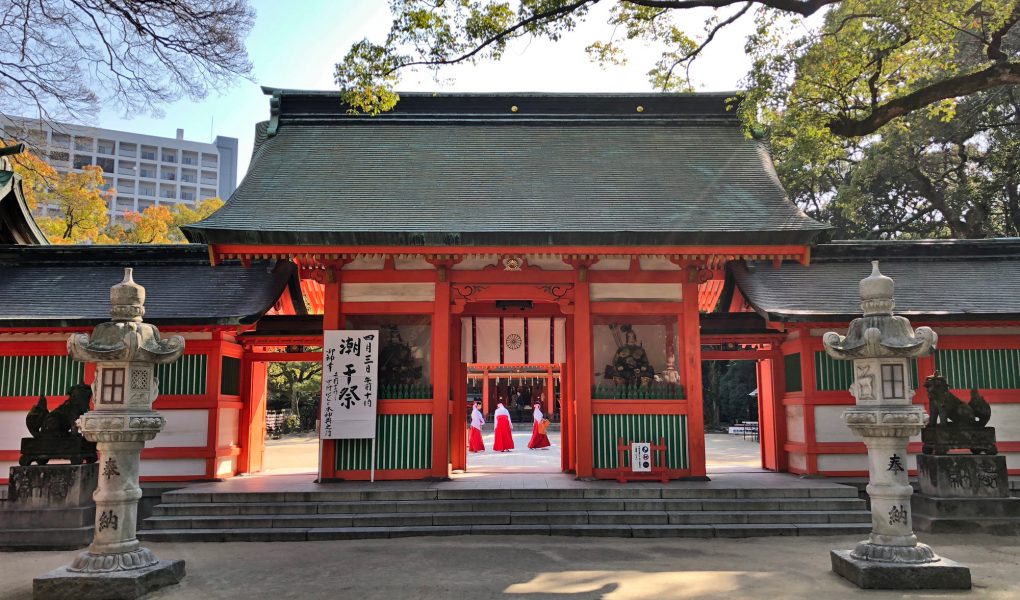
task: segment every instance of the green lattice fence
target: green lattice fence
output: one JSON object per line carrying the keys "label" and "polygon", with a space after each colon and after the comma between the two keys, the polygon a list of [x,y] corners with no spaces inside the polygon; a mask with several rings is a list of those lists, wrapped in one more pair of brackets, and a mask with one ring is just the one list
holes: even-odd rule
{"label": "green lattice fence", "polygon": [[50,356],[0,356],[0,397],[21,396],[36,397],[42,395],[49,397],[61,397],[66,395],[69,388],[84,381],[84,363],[73,361],[67,356]]}
{"label": "green lattice fence", "polygon": [[1020,389],[1020,349],[986,349],[982,350],[938,350],[935,355],[935,367],[946,379],[953,389],[969,389],[975,387],[983,389]]}
{"label": "green lattice fence", "polygon": [[647,442],[658,443],[660,438],[665,438],[667,446],[667,466],[671,469],[689,469],[687,423],[685,415],[636,415],[614,414],[612,415],[593,415],[593,435],[594,469],[618,469],[618,442],[621,437],[627,442]]}
{"label": "green lattice fence", "polygon": [[[376,435],[376,470],[390,470],[429,469],[432,465],[432,414],[404,414],[402,415],[378,415]],[[336,470],[367,470],[371,468],[371,451],[372,439],[354,439],[352,440],[337,440]]]}
{"label": "green lattice fence", "polygon": [[159,395],[204,395],[206,391],[208,359],[206,355],[196,354],[192,355],[184,355],[175,362],[161,365],[155,365],[155,376],[157,380]]}

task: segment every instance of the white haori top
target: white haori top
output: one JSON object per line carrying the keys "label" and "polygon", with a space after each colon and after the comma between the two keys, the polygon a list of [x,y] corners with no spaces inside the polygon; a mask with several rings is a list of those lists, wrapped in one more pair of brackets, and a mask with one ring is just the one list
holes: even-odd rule
{"label": "white haori top", "polygon": [[544,417],[543,413],[538,405],[534,405],[533,412],[533,416],[534,422],[538,423],[542,421]]}
{"label": "white haori top", "polygon": [[509,421],[510,419],[510,412],[501,404],[499,404],[494,415],[496,419],[500,416],[506,416]]}
{"label": "white haori top", "polygon": [[473,408],[471,418],[471,427],[481,430],[483,425],[485,421],[484,417],[481,411],[477,408]]}

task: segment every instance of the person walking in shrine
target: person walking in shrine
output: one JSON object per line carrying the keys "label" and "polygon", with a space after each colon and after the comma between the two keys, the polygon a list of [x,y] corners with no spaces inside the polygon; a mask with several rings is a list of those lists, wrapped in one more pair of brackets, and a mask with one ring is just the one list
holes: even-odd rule
{"label": "person walking in shrine", "polygon": [[548,420],[544,419],[544,415],[541,410],[541,403],[536,400],[533,404],[533,432],[528,445],[529,449],[543,449],[552,446],[546,432],[546,430],[549,424]]}
{"label": "person walking in shrine", "polygon": [[495,439],[493,447],[495,451],[502,452],[507,452],[514,449],[514,444],[512,434],[512,429],[509,411],[504,407],[503,403],[499,403],[495,413]]}
{"label": "person walking in shrine", "polygon": [[479,452],[483,452],[485,448],[482,435],[482,427],[485,421],[481,409],[481,402],[474,402],[471,417],[471,424],[469,434],[469,451],[473,453]]}

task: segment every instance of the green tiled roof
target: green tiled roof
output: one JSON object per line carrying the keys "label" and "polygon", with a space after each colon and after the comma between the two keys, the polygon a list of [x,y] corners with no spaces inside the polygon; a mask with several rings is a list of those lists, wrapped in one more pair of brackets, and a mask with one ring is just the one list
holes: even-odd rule
{"label": "green tiled roof", "polygon": [[207,243],[457,245],[602,245],[777,244],[810,243],[828,228],[799,211],[787,198],[777,179],[765,143],[746,138],[736,117],[726,109],[727,94],[589,96],[534,94],[464,95],[404,94],[396,111],[375,117],[349,115],[336,94],[267,90],[274,93],[272,120],[257,125],[256,146],[247,176],[222,209],[203,222],[185,228],[190,240]]}
{"label": "green tiled roof", "polygon": [[835,242],[816,246],[812,252],[812,263],[806,266],[787,263],[776,269],[771,263],[730,264],[736,284],[752,307],[770,322],[847,322],[861,315],[858,282],[872,273],[870,261],[879,259],[881,272],[895,280],[895,313],[913,318],[956,321],[979,320],[1016,321],[1020,316],[1020,238],[980,240],[943,240]]}

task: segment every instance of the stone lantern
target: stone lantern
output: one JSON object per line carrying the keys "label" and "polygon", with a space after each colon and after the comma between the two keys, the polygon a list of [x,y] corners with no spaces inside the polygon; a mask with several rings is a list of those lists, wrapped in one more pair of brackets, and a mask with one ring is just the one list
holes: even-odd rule
{"label": "stone lantern", "polygon": [[178,335],[162,340],[157,327],[143,322],[145,289],[132,280],[132,269],[126,267],[123,281],[111,288],[112,320],[98,325],[90,338],[87,334],[73,334],[66,345],[72,359],[96,363],[97,368],[93,387],[94,409],[79,418],[80,428],[86,439],[97,443],[100,459],[99,481],[94,497],[96,505],[95,535],[92,544],[69,565],[34,580],[35,598],[136,598],[153,589],[178,582],[184,575],[184,561],[161,561],[148,549],[141,547],[136,537],[137,505],[142,494],[139,485],[140,455],[145,442],[154,438],[165,425],[164,417],[152,409],[158,390],[153,366],[174,362],[184,351],[184,339]]}
{"label": "stone lantern", "polygon": [[870,497],[873,527],[869,539],[861,542],[851,551],[835,550],[831,554],[833,570],[861,587],[896,589],[970,589],[970,574],[967,567],[936,555],[929,546],[918,542],[912,528],[911,503],[912,488],[908,481],[908,443],[910,437],[918,435],[929,418],[923,407],[912,403],[913,392],[909,375],[909,359],[930,355],[937,346],[937,334],[927,326],[912,330],[908,318],[894,315],[894,280],[879,273],[878,261],[874,261],[872,274],[860,282],[861,307],[865,316],[853,320],[845,337],[833,332],[826,333],[822,340],[826,353],[837,360],[853,360],[853,382],[850,388],[857,404],[843,412],[843,420],[850,429],[862,437],[868,452],[869,480],[867,491]]}

